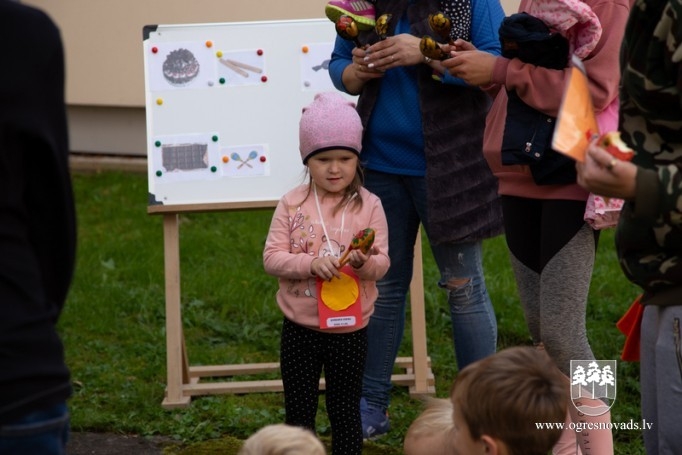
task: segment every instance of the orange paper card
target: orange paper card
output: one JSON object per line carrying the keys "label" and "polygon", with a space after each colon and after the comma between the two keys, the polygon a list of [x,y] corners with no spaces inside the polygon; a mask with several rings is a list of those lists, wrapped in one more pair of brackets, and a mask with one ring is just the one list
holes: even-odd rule
{"label": "orange paper card", "polygon": [[320,324],[320,328],[324,329],[328,328],[349,327],[362,326],[362,308],[360,294],[359,279],[350,266],[345,266],[340,269],[341,277],[327,281],[317,278],[316,282],[318,301],[318,309]]}
{"label": "orange paper card", "polygon": [[569,79],[565,89],[552,140],[552,148],[580,162],[584,162],[586,149],[589,143],[590,135],[599,134],[599,130],[588,86],[588,81],[582,62],[574,56]]}

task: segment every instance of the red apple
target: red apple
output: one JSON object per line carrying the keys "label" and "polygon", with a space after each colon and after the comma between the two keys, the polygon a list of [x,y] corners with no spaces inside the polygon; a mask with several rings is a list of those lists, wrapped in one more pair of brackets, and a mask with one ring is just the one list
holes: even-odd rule
{"label": "red apple", "polygon": [[634,156],[634,151],[626,145],[624,141],[621,139],[619,131],[611,131],[601,135],[597,143],[602,146],[608,152],[617,159],[625,161],[630,161]]}

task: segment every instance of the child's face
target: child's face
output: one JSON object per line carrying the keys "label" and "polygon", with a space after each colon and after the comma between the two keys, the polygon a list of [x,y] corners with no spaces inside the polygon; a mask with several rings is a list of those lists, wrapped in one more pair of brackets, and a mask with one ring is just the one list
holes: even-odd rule
{"label": "child's face", "polygon": [[352,182],[355,176],[358,162],[358,157],[353,151],[342,149],[333,149],[317,153],[308,159],[307,164],[312,180],[318,188],[329,194],[343,194],[346,189]]}

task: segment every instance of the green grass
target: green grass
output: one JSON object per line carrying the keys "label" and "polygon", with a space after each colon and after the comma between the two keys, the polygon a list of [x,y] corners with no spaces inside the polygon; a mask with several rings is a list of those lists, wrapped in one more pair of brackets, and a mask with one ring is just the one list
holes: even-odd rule
{"label": "green grass", "polygon": [[[258,393],[239,395],[217,395],[193,398],[190,407],[168,411],[161,408],[166,382],[166,356],[163,237],[162,216],[147,214],[147,175],[109,172],[74,175],[79,227],[79,245],[76,275],[60,326],[76,391],[70,403],[73,430],[171,436],[184,445],[167,451],[186,454],[216,453],[235,454],[240,442],[263,425],[283,421],[283,396],[278,393]],[[271,209],[181,214],[180,241],[183,327],[190,365],[218,365],[277,361],[281,315],[274,300],[277,281],[263,272],[261,254],[272,213]],[[618,359],[624,338],[614,325],[637,294],[637,289],[626,281],[616,263],[612,231],[605,231],[600,242],[587,315],[588,334],[597,359]],[[495,306],[499,327],[499,348],[529,343],[503,238],[496,238],[484,243],[484,261],[488,286]],[[435,286],[438,276],[428,245],[424,243],[424,273],[428,351],[436,381],[437,396],[446,396],[456,372],[445,293]],[[406,427],[420,412],[420,402],[410,397],[407,388],[395,387],[390,411],[392,431],[379,441],[365,444],[367,454],[399,454]],[[638,364],[618,362],[618,395],[611,414],[614,422],[640,421]],[[617,454],[643,454],[641,435],[636,431],[614,431]],[[330,430],[321,399],[317,430],[328,443]],[[406,336],[399,355],[411,356],[411,338]]]}

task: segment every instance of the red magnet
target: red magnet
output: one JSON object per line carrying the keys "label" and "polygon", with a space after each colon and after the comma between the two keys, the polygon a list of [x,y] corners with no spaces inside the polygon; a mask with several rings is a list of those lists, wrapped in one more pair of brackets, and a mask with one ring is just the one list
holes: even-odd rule
{"label": "red magnet", "polygon": [[262,54],[263,56],[263,51],[262,49],[258,49],[257,51],[257,55],[261,56]]}
{"label": "red magnet", "polygon": [[264,156],[260,156],[259,161],[260,159],[260,162],[264,163],[266,161],[266,157]]}
{"label": "red magnet", "polygon": [[261,78],[262,83],[263,82],[267,82],[267,76],[263,75]]}
{"label": "red magnet", "polygon": [[155,46],[151,48],[152,53],[156,53],[158,52],[158,48]]}

